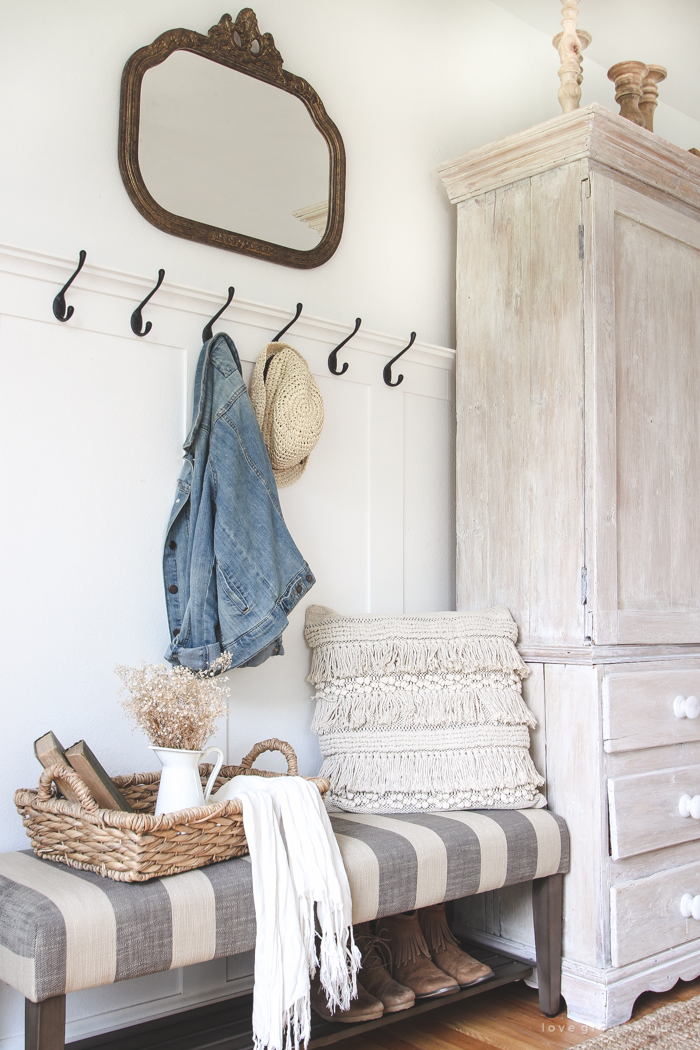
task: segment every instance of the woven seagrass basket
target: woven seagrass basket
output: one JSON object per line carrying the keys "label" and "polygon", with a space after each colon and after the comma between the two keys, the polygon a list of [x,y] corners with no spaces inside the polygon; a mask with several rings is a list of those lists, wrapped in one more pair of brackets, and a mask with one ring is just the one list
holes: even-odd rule
{"label": "woven seagrass basket", "polygon": [[[144,881],[185,871],[246,854],[248,850],[242,819],[242,805],[239,799],[155,816],[154,812],[160,779],[159,771],[114,777],[113,781],[133,808],[133,813],[100,809],[82,780],[73,769],[56,764],[41,773],[38,790],[21,789],[15,792],[14,800],[37,856],[125,882]],[[292,746],[275,738],[256,744],[239,766],[222,766],[213,790],[235,775],[274,777],[286,775],[250,768],[256,757],[267,751],[280,751],[287,760],[289,776],[297,776],[297,758]],[[79,797],[80,803],[73,803],[52,794],[52,784],[57,777],[67,781]],[[322,797],[329,790],[329,782],[321,778],[304,778],[317,785]],[[213,766],[205,764],[200,769],[204,786]]]}

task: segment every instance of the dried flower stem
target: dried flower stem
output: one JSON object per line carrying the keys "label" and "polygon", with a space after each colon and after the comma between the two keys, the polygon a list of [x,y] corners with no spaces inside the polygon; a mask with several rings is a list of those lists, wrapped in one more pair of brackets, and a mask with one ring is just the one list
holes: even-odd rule
{"label": "dried flower stem", "polygon": [[215,731],[217,720],[227,712],[228,686],[217,684],[213,679],[231,665],[231,654],[222,654],[207,671],[196,672],[181,666],[170,669],[165,665],[147,665],[143,663],[138,667],[116,666],[115,671],[123,683],[120,692],[124,697],[120,702],[130,720],[143,731],[154,746],[201,751]]}

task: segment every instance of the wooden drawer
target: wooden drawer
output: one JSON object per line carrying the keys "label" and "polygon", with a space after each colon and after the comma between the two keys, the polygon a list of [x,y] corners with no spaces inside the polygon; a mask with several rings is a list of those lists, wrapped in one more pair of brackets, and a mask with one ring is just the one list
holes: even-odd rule
{"label": "wooden drawer", "polygon": [[681,899],[685,893],[700,894],[700,863],[694,863],[638,880],[611,887],[611,951],[612,965],[618,967],[643,959],[669,948],[700,938],[700,921],[682,916],[680,908]]}
{"label": "wooden drawer", "polygon": [[696,764],[648,773],[611,778],[608,782],[611,846],[613,859],[618,859],[635,855],[700,838],[700,820],[679,813],[679,800],[683,794],[700,795],[700,765]]}
{"label": "wooden drawer", "polygon": [[607,675],[602,679],[604,747],[608,753],[649,748],[682,742],[700,740],[700,718],[676,717],[674,710],[675,697],[700,697],[700,669],[676,670],[617,673]]}

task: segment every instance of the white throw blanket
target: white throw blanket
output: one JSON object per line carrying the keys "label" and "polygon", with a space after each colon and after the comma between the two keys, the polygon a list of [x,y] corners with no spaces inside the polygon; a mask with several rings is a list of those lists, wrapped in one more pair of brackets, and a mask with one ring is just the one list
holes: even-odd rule
{"label": "white throw blanket", "polygon": [[317,787],[300,777],[274,777],[237,776],[225,785],[226,798],[240,798],[243,808],[243,821],[251,859],[257,927],[254,974],[253,1033],[255,1050],[282,1050],[308,1042],[310,1031],[310,979],[319,967],[314,904],[320,929],[320,979],[331,1009],[347,1010],[357,991],[356,977],[361,960],[352,935],[352,903],[348,880],[330,822]]}

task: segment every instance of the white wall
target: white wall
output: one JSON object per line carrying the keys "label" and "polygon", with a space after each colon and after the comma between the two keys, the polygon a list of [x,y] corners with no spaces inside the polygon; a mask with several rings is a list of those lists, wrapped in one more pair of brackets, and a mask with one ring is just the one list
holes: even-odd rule
{"label": "white wall", "polygon": [[[12,804],[12,790],[37,783],[39,769],[32,753],[32,740],[52,728],[65,746],[85,737],[111,773],[156,768],[142,734],[132,734],[118,706],[115,663],[161,662],[168,639],[161,571],[162,545],[189,422],[192,384],[202,326],[217,306],[215,296],[165,284],[147,314],[155,327],[144,340],[128,330],[128,317],[147,288],[125,274],[86,267],[68,296],[77,312],[63,325],[50,316],[51,300],[68,271],[64,260],[0,248],[0,433],[5,454],[5,508],[0,520],[3,608],[0,643],[3,678],[2,711],[6,758],[0,776],[0,849],[27,849],[27,838]],[[319,581],[292,615],[284,639],[286,656],[226,675],[231,691],[229,718],[216,739],[236,762],[258,741],[275,735],[293,743],[303,773],[317,773],[321,761],[316,738],[310,731],[313,692],[305,680],[311,659],[303,638],[304,606],[317,601],[347,612],[418,611],[454,607],[453,351],[418,343],[400,362],[405,381],[395,390],[382,382],[382,366],[404,343],[362,330],[341,356],[351,364],[346,375],[337,379],[327,372],[327,355],[345,333],[344,326],[304,316],[295,327],[293,342],[308,361],[324,397],[326,423],[304,476],[280,494],[285,520]],[[68,997],[70,1038],[220,997],[249,986],[250,958],[213,963]],[[256,357],[283,322],[283,311],[236,300],[223,327],[236,341],[248,379]],[[21,1047],[21,999],[4,986],[0,990],[0,1046],[7,1050]],[[267,768],[285,768],[280,756],[269,756]]]}
{"label": "white wall", "polygon": [[[327,425],[303,480],[281,493],[284,516],[319,580],[307,599],[351,612],[449,609],[453,602],[451,354],[453,302],[454,217],[435,171],[441,161],[557,114],[557,56],[549,39],[559,26],[554,0],[551,33],[539,32],[487,0],[257,0],[261,30],[272,32],[288,68],[310,80],[343,134],[348,160],[346,227],[337,255],[319,270],[296,271],[171,237],[150,226],[133,208],[119,178],[116,149],[120,75],[130,53],[179,24],[205,32],[223,14],[219,0],[38,0],[31,4],[0,0],[0,241],[20,250],[0,250],[0,413],[4,458],[2,566],[2,710],[5,747],[0,783],[1,849],[27,844],[10,800],[13,788],[37,781],[30,743],[51,726],[67,745],[84,735],[112,771],[148,768],[143,739],[131,735],[116,705],[115,662],[159,661],[167,642],[159,558],[189,413],[189,390],[202,325],[233,282],[238,292],[223,327],[234,336],[247,367],[301,299],[306,310],[292,338],[318,378],[326,405]],[[301,607],[292,616],[283,659],[231,674],[232,694],[226,741],[232,761],[265,735],[291,739],[305,772],[317,769],[320,755],[308,728],[311,712]],[[247,980],[245,963],[220,961],[69,998],[70,1038],[228,994]],[[77,312],[66,326],[54,321],[49,306],[83,247],[89,262],[69,296]],[[147,310],[155,329],[143,341],[131,335],[127,318],[163,265],[167,281]],[[700,124],[667,107],[658,108],[658,130],[685,147],[700,144]],[[20,1050],[20,998],[3,986],[0,990],[0,1047]],[[381,382],[381,368],[414,328],[423,346],[405,356],[403,387],[391,391]],[[325,356],[360,315],[364,328],[344,353],[352,368],[341,380],[328,375]],[[604,71],[586,58],[585,100],[614,105]]]}

